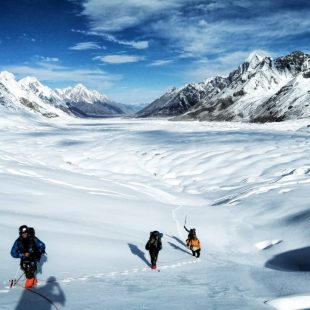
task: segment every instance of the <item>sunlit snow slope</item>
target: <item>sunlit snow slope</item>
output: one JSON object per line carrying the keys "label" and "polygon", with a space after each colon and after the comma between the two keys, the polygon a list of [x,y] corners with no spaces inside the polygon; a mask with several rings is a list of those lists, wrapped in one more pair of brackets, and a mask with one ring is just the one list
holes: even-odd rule
{"label": "sunlit snow slope", "polygon": [[[25,224],[35,227],[38,237],[47,244],[47,259],[38,275],[40,284],[35,290],[47,297],[60,309],[271,309],[299,309],[296,298],[309,308],[310,252],[309,244],[310,226],[309,194],[310,174],[309,150],[310,140],[306,121],[264,125],[128,120],[118,119],[82,122],[74,120],[65,123],[7,115],[0,124],[0,229],[1,237],[0,248],[1,266],[0,309],[57,309],[41,296],[17,287],[8,289],[8,280],[15,276],[18,260],[11,258],[9,253],[20,225]],[[143,249],[150,231],[157,229],[163,233],[163,249],[160,253],[158,265],[160,272],[150,270],[148,253]],[[186,215],[188,227],[195,227],[202,244],[201,260],[194,259],[184,244],[187,235],[183,227]],[[281,297],[285,297],[293,306],[284,308]]]}

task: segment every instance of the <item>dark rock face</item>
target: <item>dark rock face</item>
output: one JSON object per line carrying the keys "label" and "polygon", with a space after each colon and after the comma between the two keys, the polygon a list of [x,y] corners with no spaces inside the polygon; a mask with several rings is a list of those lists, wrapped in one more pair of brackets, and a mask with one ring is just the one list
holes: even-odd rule
{"label": "dark rock face", "polygon": [[194,107],[201,102],[219,93],[227,84],[225,79],[221,77],[216,77],[207,84],[203,83],[197,84],[189,84],[180,90],[174,89],[164,95],[136,114],[139,117],[169,116],[177,116],[185,113]]}
{"label": "dark rock face", "polygon": [[308,71],[307,71],[303,73],[303,77],[309,79],[310,77],[310,70]]}
{"label": "dark rock face", "polygon": [[286,69],[295,73],[298,73],[302,71],[302,67],[305,62],[305,61],[310,59],[310,55],[304,53],[300,51],[296,51],[286,56],[280,57],[275,60],[275,66],[280,70],[284,70]]}
{"label": "dark rock face", "polygon": [[206,92],[204,89],[196,89],[193,84],[188,84],[181,92],[176,92],[173,90],[169,93],[164,95],[158,99],[154,101],[151,105],[142,110],[137,113],[137,116],[141,117],[156,116],[174,116],[182,114],[186,112],[198,103],[205,96]]}

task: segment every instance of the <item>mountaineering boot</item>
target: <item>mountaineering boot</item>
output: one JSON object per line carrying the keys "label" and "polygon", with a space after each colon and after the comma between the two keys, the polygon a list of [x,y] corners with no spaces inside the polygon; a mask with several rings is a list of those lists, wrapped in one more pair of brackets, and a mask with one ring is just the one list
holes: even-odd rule
{"label": "mountaineering boot", "polygon": [[156,265],[152,265],[151,268],[152,269],[156,269],[158,267]]}
{"label": "mountaineering boot", "polygon": [[28,279],[26,279],[25,284],[24,288],[25,287],[26,288],[30,288],[36,285],[38,281],[37,280],[35,277],[34,278]]}

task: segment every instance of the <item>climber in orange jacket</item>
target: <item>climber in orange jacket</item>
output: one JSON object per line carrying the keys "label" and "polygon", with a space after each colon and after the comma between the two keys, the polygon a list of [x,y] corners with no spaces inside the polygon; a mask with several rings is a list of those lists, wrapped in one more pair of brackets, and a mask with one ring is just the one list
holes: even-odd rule
{"label": "climber in orange jacket", "polygon": [[186,241],[188,246],[192,252],[192,255],[198,258],[199,258],[201,249],[200,243],[199,239],[195,236],[194,235],[191,239],[187,239]]}

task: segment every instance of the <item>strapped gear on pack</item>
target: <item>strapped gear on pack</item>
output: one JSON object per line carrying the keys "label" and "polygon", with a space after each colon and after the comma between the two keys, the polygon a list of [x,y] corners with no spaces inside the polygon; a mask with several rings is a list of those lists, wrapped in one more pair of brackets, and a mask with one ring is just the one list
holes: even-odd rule
{"label": "strapped gear on pack", "polygon": [[192,228],[194,229],[190,229],[188,236],[188,240],[193,240],[191,239],[197,238],[196,233],[196,229]]}
{"label": "strapped gear on pack", "polygon": [[28,227],[28,229],[29,237],[34,238],[35,236],[35,229],[32,227]]}
{"label": "strapped gear on pack", "polygon": [[28,227],[29,232],[29,236],[33,242],[33,249],[32,256],[35,260],[40,261],[41,257],[45,252],[44,250],[44,253],[40,253],[42,252],[37,248],[35,244],[35,240],[37,239],[35,235],[35,229],[32,227]]}
{"label": "strapped gear on pack", "polygon": [[153,231],[151,232],[150,233],[150,237],[153,237],[161,239],[162,235],[162,234],[158,232],[160,231]]}

